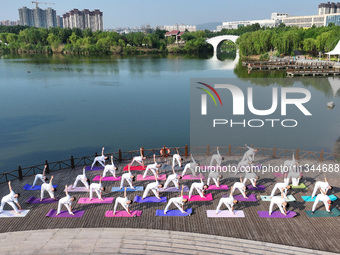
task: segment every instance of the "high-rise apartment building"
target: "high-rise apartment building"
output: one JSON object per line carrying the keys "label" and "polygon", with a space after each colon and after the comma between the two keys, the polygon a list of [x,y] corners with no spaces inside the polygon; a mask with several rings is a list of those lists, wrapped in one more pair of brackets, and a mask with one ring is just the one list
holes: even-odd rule
{"label": "high-rise apartment building", "polygon": [[19,9],[20,26],[21,25],[25,25],[35,27],[42,27],[46,28],[53,27],[57,27],[58,25],[56,12],[53,8],[48,8],[44,10],[40,8],[30,9],[26,7],[23,7]]}
{"label": "high-rise apartment building", "polygon": [[318,7],[318,15],[332,14],[336,13],[340,13],[340,3],[329,2],[327,3],[320,3]]}
{"label": "high-rise apartment building", "polygon": [[90,28],[92,31],[103,30],[103,14],[104,13],[99,10],[90,11],[87,9],[82,10],[84,11],[79,11],[78,9],[74,9],[69,12],[63,15],[63,24],[64,28],[79,28],[83,30],[83,29]]}

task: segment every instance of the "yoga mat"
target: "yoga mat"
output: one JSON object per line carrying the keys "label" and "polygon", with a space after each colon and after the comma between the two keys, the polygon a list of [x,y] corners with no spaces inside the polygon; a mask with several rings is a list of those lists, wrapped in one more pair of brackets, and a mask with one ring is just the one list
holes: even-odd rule
{"label": "yoga mat", "polygon": [[177,210],[168,210],[166,214],[164,214],[164,210],[157,210],[156,212],[156,216],[190,216],[192,212],[192,208],[189,208],[184,211],[188,213],[182,213],[181,211]]}
{"label": "yoga mat", "polygon": [[158,197],[145,197],[144,200],[139,196],[135,196],[134,201],[134,202],[141,203],[160,203],[167,202],[167,198],[165,197],[160,197],[161,199],[156,198]]}
{"label": "yoga mat", "polygon": [[25,217],[30,210],[19,210],[20,214],[16,214],[14,210],[5,210],[1,213],[0,214],[0,218],[18,217]]}
{"label": "yoga mat", "polygon": [[[237,201],[252,202],[256,202],[257,200],[256,195],[254,194],[252,194],[248,196],[248,199],[244,198],[242,195],[238,195],[234,196],[234,199],[239,200]],[[230,197],[228,196],[222,196],[225,197]]]}
{"label": "yoga mat", "polygon": [[308,217],[336,217],[340,216],[340,211],[336,208],[331,209],[332,214],[324,210],[316,210],[313,215],[312,213],[311,215],[312,211],[305,211]]}
{"label": "yoga mat", "polygon": [[[189,175],[185,175],[181,177],[183,178],[181,179],[186,180],[200,180],[200,176],[199,175],[197,176]],[[202,175],[201,174],[202,179],[204,179],[206,178]]]}
{"label": "yoga mat", "polygon": [[[307,202],[315,202],[316,196],[312,199],[311,196],[301,196],[304,201]],[[336,196],[332,194],[333,195],[331,195],[328,197],[332,200],[330,201],[333,201],[337,200],[337,197]]]}
{"label": "yoga mat", "polygon": [[247,188],[250,190],[265,190],[265,186],[261,185],[256,186],[258,187],[253,187],[253,185],[247,185]]}
{"label": "yoga mat", "polygon": [[[73,185],[69,186],[68,187],[68,192],[89,192],[90,190],[91,189],[87,189],[86,187],[77,187],[73,189],[72,186]],[[64,190],[65,192],[65,189]]]}
{"label": "yoga mat", "polygon": [[220,185],[220,187],[218,187],[215,185],[209,185],[209,188],[206,190],[228,190],[228,186],[226,185]]}
{"label": "yoga mat", "polygon": [[203,198],[199,195],[192,195],[190,199],[189,200],[189,196],[187,195],[185,195],[182,197],[188,199],[188,201],[212,201],[213,199],[212,195],[213,194],[209,193],[205,195],[205,198]]}
{"label": "yoga mat", "polygon": [[[146,166],[145,165],[143,169],[143,166],[139,165],[140,166],[132,166],[130,167],[130,171],[141,171],[146,170]],[[123,168],[124,171],[128,171],[128,165]]]}
{"label": "yoga mat", "polygon": [[214,217],[212,218],[219,217],[245,217],[244,212],[241,210],[234,210],[235,215],[234,215],[228,210],[220,210],[216,216],[216,210],[207,210],[207,217]]}
{"label": "yoga mat", "polygon": [[[163,188],[161,188],[159,190],[159,192],[181,192],[181,188],[177,189],[176,187],[169,187],[164,190]],[[186,186],[185,186],[183,191],[186,192],[190,191],[188,190],[190,189]]]}
{"label": "yoga mat", "polygon": [[61,210],[60,214],[56,216],[57,210],[51,209],[46,215],[46,217],[59,218],[81,218],[83,215],[85,211],[73,211],[74,215],[68,214],[70,213],[66,210]]}
{"label": "yoga mat", "polygon": [[304,183],[300,183],[299,186],[292,186],[292,189],[307,189],[306,185]]}
{"label": "yoga mat", "polygon": [[53,203],[58,202],[59,198],[55,198],[58,200],[55,200],[51,198],[43,198],[42,202],[41,200],[40,202],[40,198],[37,198],[33,196],[31,197],[27,200],[26,199],[26,203],[35,204],[42,204]]}
{"label": "yoga mat", "polygon": [[84,198],[79,198],[78,203],[79,204],[111,204],[113,202],[114,198],[112,197],[105,197],[104,196],[103,201],[98,198],[93,198],[90,202],[90,198],[86,198],[88,197]]}
{"label": "yoga mat", "polygon": [[[126,191],[130,191],[128,192],[133,191],[131,192],[138,191],[143,191],[143,186],[135,186],[134,188],[136,189],[133,189],[129,187],[127,187]],[[120,187],[112,187],[111,192],[124,192],[124,188],[125,190],[124,186],[121,190]]]}
{"label": "yoga mat", "polygon": [[91,167],[92,166],[86,166],[85,170],[88,171],[103,171],[104,169],[105,168],[101,166],[99,167],[94,166],[92,170]]}
{"label": "yoga mat", "polygon": [[270,215],[269,216],[269,211],[258,211],[258,213],[259,217],[264,218],[292,218],[296,216],[298,214],[294,213],[296,212],[288,211],[286,216],[279,211],[275,211]]}
{"label": "yoga mat", "polygon": [[[121,181],[121,176],[119,176],[116,178],[115,178],[112,176],[107,176],[103,178],[102,177],[102,181]],[[100,181],[100,175],[98,175],[94,177],[93,180],[94,181]]]}
{"label": "yoga mat", "polygon": [[[22,188],[25,190],[41,190],[41,185],[35,185],[33,189],[30,188],[33,187],[29,184],[27,184]],[[58,185],[53,185],[54,188],[57,188]]]}
{"label": "yoga mat", "polygon": [[[155,181],[155,177],[154,175],[150,176],[145,176],[147,177],[143,178],[143,175],[137,175],[137,181]],[[166,180],[166,174],[162,174],[164,175],[160,175],[157,180]]]}
{"label": "yoga mat", "polygon": [[[295,196],[289,195],[288,195],[286,200],[285,198],[285,201],[290,202],[296,201],[297,200],[293,197]],[[264,201],[271,201],[271,200],[270,196],[262,196],[261,194],[261,200]],[[278,196],[273,196],[276,197],[280,197]]]}
{"label": "yoga mat", "polygon": [[137,217],[141,216],[142,212],[143,211],[134,210],[136,211],[130,211],[131,215],[130,215],[125,211],[116,211],[116,213],[117,214],[113,215],[113,211],[106,211],[105,216],[106,217]]}

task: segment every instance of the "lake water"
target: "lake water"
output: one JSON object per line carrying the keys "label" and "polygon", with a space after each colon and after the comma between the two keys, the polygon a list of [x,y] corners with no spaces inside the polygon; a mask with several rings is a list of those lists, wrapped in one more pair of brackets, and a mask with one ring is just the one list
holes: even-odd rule
{"label": "lake water", "polygon": [[[180,146],[190,143],[190,78],[239,78],[238,76],[248,77],[243,69],[231,70],[235,61],[179,56],[144,56],[99,58],[48,56],[12,57],[2,56],[0,63],[0,172],[15,170],[18,165],[25,166],[66,159],[72,155],[76,157],[100,153],[101,147],[105,146],[107,152],[135,150],[142,146],[149,148]],[[317,81],[315,86],[307,87],[317,100],[313,101],[313,117],[320,132],[320,137],[313,137],[317,142],[300,142],[295,139],[289,142],[283,139],[279,145],[275,140],[277,147],[288,149],[299,147],[303,149],[332,151],[335,141],[340,135],[340,101],[338,96],[333,97],[333,93],[329,83],[319,85]],[[274,142],[260,135],[255,144],[260,147],[271,147]],[[336,107],[332,110],[326,110],[327,101],[335,101]],[[229,143],[238,146],[246,142],[231,138]],[[256,83],[251,86],[262,88],[266,85]],[[289,86],[307,86],[300,83],[295,85],[288,82]],[[307,130],[299,130],[300,134],[310,132]]]}

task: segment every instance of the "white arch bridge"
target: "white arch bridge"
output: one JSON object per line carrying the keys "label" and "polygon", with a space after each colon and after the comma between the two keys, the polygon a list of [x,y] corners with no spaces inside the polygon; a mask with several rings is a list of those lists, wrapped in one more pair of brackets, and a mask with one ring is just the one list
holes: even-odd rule
{"label": "white arch bridge", "polygon": [[221,35],[223,36],[218,36],[211,38],[207,39],[206,42],[212,45],[214,49],[214,55],[216,54],[218,50],[218,46],[224,41],[228,40],[234,42],[232,43],[236,43],[236,41],[239,37],[240,36],[230,35]]}

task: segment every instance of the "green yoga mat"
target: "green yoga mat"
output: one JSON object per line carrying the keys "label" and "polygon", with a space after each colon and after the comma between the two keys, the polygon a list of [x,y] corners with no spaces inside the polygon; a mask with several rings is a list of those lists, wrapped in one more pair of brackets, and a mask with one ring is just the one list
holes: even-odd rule
{"label": "green yoga mat", "polygon": [[292,189],[307,189],[306,185],[304,183],[300,183],[299,186],[292,186]]}
{"label": "green yoga mat", "polygon": [[[288,195],[287,198],[289,199],[285,199],[285,201],[290,202],[296,201],[296,200],[293,195]],[[261,200],[264,201],[271,201],[271,200],[270,196],[265,196],[261,195]],[[276,196],[275,196],[273,197],[278,197]]]}
{"label": "green yoga mat", "polygon": [[334,208],[330,211],[334,214],[332,214],[324,210],[324,208],[321,209],[323,210],[318,210],[313,213],[315,214],[310,214],[313,212],[311,211],[305,211],[308,217],[335,217],[340,216],[340,211],[336,208]]}

